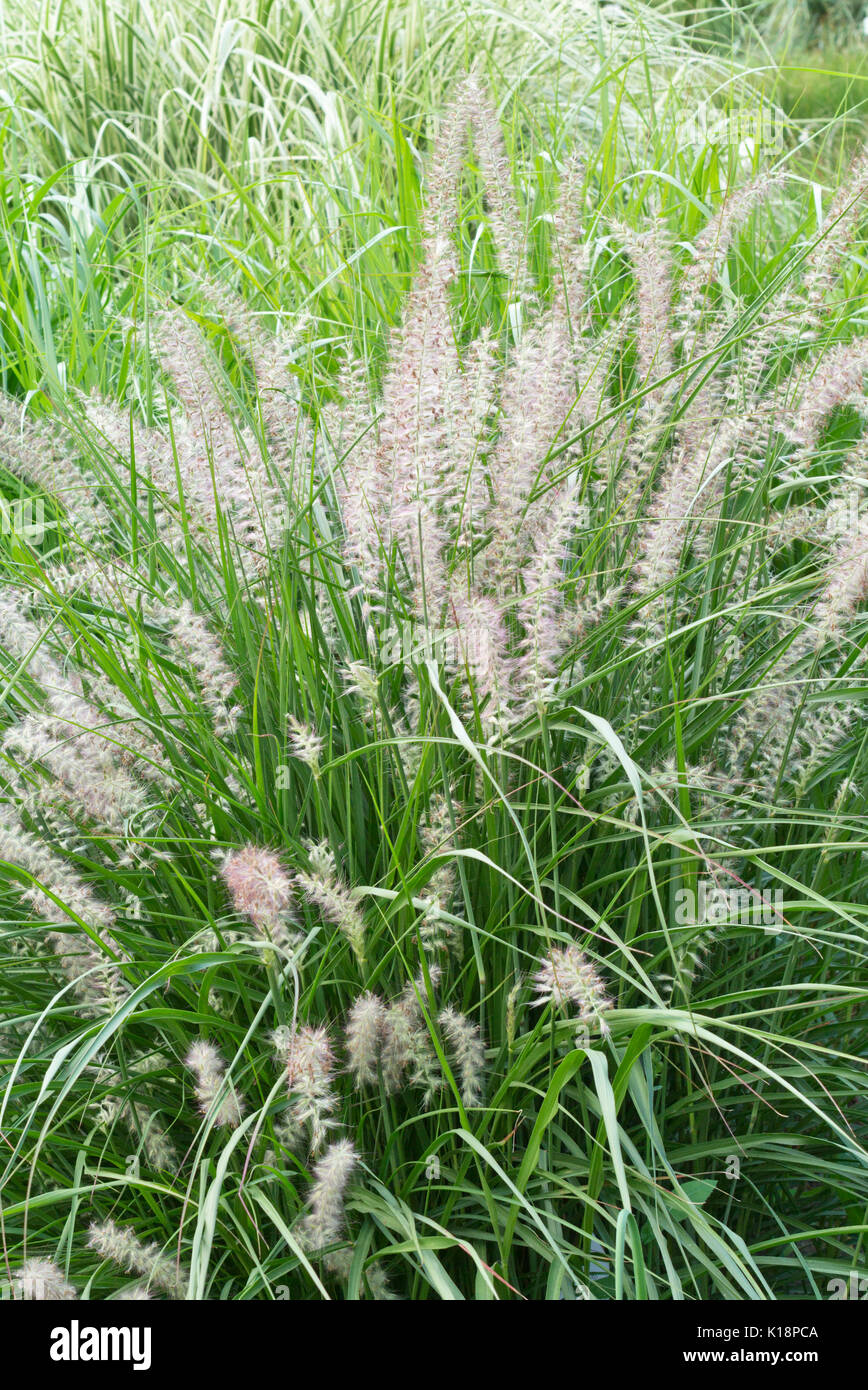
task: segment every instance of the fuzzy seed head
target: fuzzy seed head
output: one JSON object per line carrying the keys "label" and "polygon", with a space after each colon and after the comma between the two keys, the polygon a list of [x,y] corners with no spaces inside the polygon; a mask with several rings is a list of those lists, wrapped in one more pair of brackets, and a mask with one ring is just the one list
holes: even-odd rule
{"label": "fuzzy seed head", "polygon": [[227,853],[221,872],[236,911],[249,917],[258,932],[268,939],[282,944],[287,938],[287,923],[291,918],[293,898],[291,880],[275,852],[252,845]]}
{"label": "fuzzy seed head", "polygon": [[25,1301],[71,1301],[79,1298],[76,1290],[66,1279],[60,1268],[52,1261],[40,1258],[32,1258],[25,1261],[12,1275],[12,1296],[14,1300]]}
{"label": "fuzzy seed head", "polygon": [[534,981],[537,997],[535,1005],[552,1004],[560,1012],[576,1011],[579,1022],[584,1025],[596,1024],[603,1032],[609,1031],[602,1014],[613,1005],[606,993],[606,987],[593,965],[574,944],[564,948],[555,946],[540,962]]}

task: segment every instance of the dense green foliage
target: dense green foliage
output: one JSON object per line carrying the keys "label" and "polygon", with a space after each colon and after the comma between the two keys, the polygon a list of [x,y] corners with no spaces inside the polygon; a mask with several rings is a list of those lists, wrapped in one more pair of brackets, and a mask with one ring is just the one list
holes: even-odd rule
{"label": "dense green foliage", "polygon": [[[0,188],[0,487],[8,501],[44,501],[42,533],[5,525],[0,541],[3,706],[0,947],[0,1201],[7,1268],[51,1260],[84,1298],[116,1297],[151,1271],[152,1293],[204,1298],[817,1298],[863,1263],[867,1223],[865,934],[866,856],[861,391],[837,391],[838,350],[859,347],[865,313],[864,243],[846,197],[838,204],[840,256],[822,260],[838,223],[821,220],[845,182],[851,137],[834,122],[793,129],[716,42],[695,47],[675,7],[392,3],[123,6],[6,7]],[[492,181],[472,147],[458,188],[450,314],[462,366],[487,328],[500,381],[567,281],[561,195],[578,148],[577,225],[587,250],[581,365],[600,358],[604,386],[590,422],[573,405],[533,461],[540,474],[515,527],[518,554],[531,512],[568,485],[579,518],[562,547],[558,585],[567,607],[600,609],[564,651],[549,695],[497,722],[480,678],[425,654],[378,660],[370,637],[418,615],[407,553],[386,547],[382,605],[368,613],[345,548],[348,479],[373,415],[341,404],[348,355],[361,363],[353,389],[377,402],[407,352],[406,314],[429,258],[436,121],[474,59],[498,102],[531,286],[523,300],[498,253]],[[326,1114],[358,1152],[335,1261],[324,1262],[304,1223],[319,1153],[288,1139],[297,1100],[274,1031],[327,1028],[337,1057]],[[415,1027],[428,1036],[436,1087],[387,1085],[384,1065],[360,1088],[348,1070],[343,1025],[364,990],[393,1003],[406,993]],[[280,501],[252,548],[225,498],[200,528],[189,480],[201,424],[200,475],[218,477],[233,419]],[[673,576],[642,570],[656,511],[687,435],[713,454],[718,420],[742,421],[712,486],[695,486]],[[296,922],[288,942],[258,937],[219,874],[224,855],[251,844],[275,851],[294,884]],[[604,980],[611,1005],[589,1027],[532,995],[543,960],[572,945]],[[759,175],[763,194],[748,201],[699,297],[701,324],[679,317],[708,225]],[[228,1114],[214,1087],[198,1110],[189,1049],[202,1038],[218,1047],[244,1115]],[[702,100],[722,114],[769,115],[777,145],[685,131]],[[302,884],[321,871],[319,843],[331,848],[343,911],[363,918],[365,948]],[[120,813],[101,821],[75,790],[100,737]],[[739,903],[691,921],[682,908],[715,882],[775,908],[757,920]],[[95,1003],[57,957],[74,937],[99,981],[100,959],[121,958]],[[187,604],[207,623],[213,646],[198,666],[165,614]],[[480,1090],[467,1083],[449,1009],[477,1029],[485,1050]],[[487,461],[516,418],[504,390],[479,432]],[[654,337],[646,248],[676,289]],[[130,1228],[145,1246],[144,1269],[126,1246],[87,1234],[92,1221]],[[209,664],[235,673],[231,715],[209,695]],[[527,573],[516,564],[507,625],[519,644]],[[46,709],[71,759],[27,739]],[[450,551],[455,573],[484,563],[486,539]],[[16,852],[25,833],[53,856],[40,874]],[[113,913],[108,939],[86,917],[96,901]],[[203,362],[218,384],[198,424]],[[299,756],[299,727],[323,740],[316,757]],[[49,487],[56,460],[84,490]],[[124,803],[125,775],[140,777],[148,795]],[[548,378],[522,384],[529,417]],[[84,705],[51,704],[63,680]],[[260,367],[276,343],[275,391]],[[833,399],[813,408],[814,377]]]}

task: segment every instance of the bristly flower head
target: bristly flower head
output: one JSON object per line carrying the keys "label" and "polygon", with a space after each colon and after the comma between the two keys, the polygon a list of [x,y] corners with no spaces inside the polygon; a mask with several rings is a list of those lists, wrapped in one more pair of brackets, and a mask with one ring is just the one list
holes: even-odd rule
{"label": "bristly flower head", "polygon": [[[383,1080],[387,1093],[394,1093],[406,1083],[406,1074],[409,1069],[409,1084],[422,1090],[422,1105],[425,1110],[430,1106],[443,1083],[442,1071],[420,1003],[426,996],[426,984],[424,976],[421,972],[416,980],[407,982],[397,999],[387,1008],[384,1020],[384,1037],[381,1056]],[[427,972],[432,986],[436,990],[442,975],[441,967],[432,963]]]}
{"label": "bristly flower head", "polygon": [[76,1290],[65,1278],[64,1274],[54,1262],[39,1258],[32,1258],[25,1261],[12,1275],[12,1296],[15,1301],[71,1301],[79,1298]]}
{"label": "bristly flower head", "polygon": [[584,1026],[597,1025],[602,1033],[609,1032],[608,1025],[602,1015],[613,1005],[606,993],[606,987],[593,965],[574,944],[564,948],[555,946],[540,962],[540,967],[534,978],[537,999],[533,1003],[538,1006],[551,1003],[560,1011],[568,1011],[572,1006],[577,1012],[578,1021]]}
{"label": "bristly flower head", "polygon": [[221,646],[200,614],[195,612],[189,602],[184,601],[174,610],[165,607],[160,611],[172,622],[171,644],[181,658],[187,662],[196,678],[203,703],[213,716],[215,730],[221,737],[234,732],[240,710],[240,706],[229,704],[238,682],[236,674],[227,666]]}
{"label": "bristly flower head", "polygon": [[344,1196],[347,1185],[358,1162],[358,1155],[350,1140],[344,1139],[331,1144],[314,1169],[315,1179],[310,1196],[310,1210],[303,1223],[303,1234],[308,1247],[313,1250],[320,1250],[340,1239],[344,1224]]}
{"label": "bristly flower head", "polygon": [[236,911],[249,917],[260,934],[270,940],[283,945],[287,939],[287,922],[291,920],[291,911],[293,896],[290,878],[275,852],[252,845],[227,853],[222,869],[222,876],[229,890]]}
{"label": "bristly flower head", "polygon": [[364,968],[365,958],[364,921],[354,893],[340,878],[337,872],[334,855],[326,841],[307,845],[311,863],[311,873],[299,872],[296,876],[296,883],[306,897],[320,912],[325,919],[338,927],[347,940],[360,966]]}
{"label": "bristly flower head", "polygon": [[367,992],[357,998],[350,1011],[346,1031],[346,1042],[350,1071],[359,1087],[376,1081],[378,1064],[386,1034],[386,1010],[382,999],[376,994]]}
{"label": "bristly flower head", "polygon": [[320,763],[325,741],[308,725],[303,723],[290,714],[288,718],[288,734],[290,750],[293,756],[308,766],[316,779],[320,776]]}
{"label": "bristly flower head", "polygon": [[226,1064],[216,1047],[204,1040],[196,1040],[189,1049],[186,1059],[186,1066],[193,1072],[196,1079],[195,1093],[202,1115],[209,1116],[218,1097],[223,1096],[213,1116],[214,1126],[236,1128],[240,1122],[244,1111],[243,1099],[232,1090],[222,1094],[226,1089],[225,1073]]}
{"label": "bristly flower head", "polygon": [[104,1259],[110,1260],[128,1272],[140,1275],[147,1285],[159,1289],[175,1298],[182,1298],[188,1277],[162,1252],[156,1243],[145,1244],[139,1240],[133,1228],[118,1226],[112,1219],[101,1223],[92,1223],[89,1229],[88,1246],[94,1250]]}
{"label": "bristly flower head", "polygon": [[450,1006],[439,1013],[438,1022],[458,1068],[462,1103],[468,1107],[479,1105],[482,1098],[485,1052],[479,1028],[463,1015]]}
{"label": "bristly flower head", "polygon": [[[88,1013],[96,1015],[113,1012],[128,992],[126,983],[113,959],[122,953],[108,930],[114,925],[114,915],[109,906],[96,899],[89,888],[61,856],[52,852],[41,838],[25,829],[13,808],[0,805],[0,859],[26,869],[35,882],[21,894],[36,913],[51,923],[61,920],[70,927],[69,931],[50,933],[49,940],[58,956],[63,970]],[[80,929],[79,917],[93,928],[104,950]],[[65,905],[61,907],[41,888],[42,883]]]}
{"label": "bristly flower head", "polygon": [[331,1086],[336,1062],[327,1029],[305,1025],[297,1030],[281,1029],[273,1035],[273,1040],[285,1064],[287,1087],[291,1102],[289,1113],[279,1128],[279,1137],[291,1148],[299,1148],[307,1135],[311,1153],[318,1153],[322,1148],[338,1122],[331,1117],[339,1101]]}
{"label": "bristly flower head", "polygon": [[313,1028],[306,1026],[288,1038],[286,1057],[287,1081],[291,1090],[306,1080],[318,1084],[329,1080],[335,1070],[335,1057],[326,1028]]}

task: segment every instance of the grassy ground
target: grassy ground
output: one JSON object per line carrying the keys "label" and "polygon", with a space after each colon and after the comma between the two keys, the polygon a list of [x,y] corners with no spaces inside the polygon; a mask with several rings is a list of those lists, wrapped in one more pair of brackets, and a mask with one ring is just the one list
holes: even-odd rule
{"label": "grassy ground", "polygon": [[[655,7],[454,4],[241,5],[210,12],[183,5],[5,7],[0,279],[3,684],[0,1175],[4,1261],[15,1296],[267,1298],[816,1299],[865,1263],[865,814],[864,243],[858,205],[868,179],[837,119],[794,128],[756,98],[755,80]],[[441,117],[473,60],[493,97],[470,100],[474,138],[457,161]],[[733,138],[732,118],[766,113],[766,142]],[[705,100],[731,121],[711,135],[694,120]],[[15,523],[23,501],[44,507],[39,529]]]}

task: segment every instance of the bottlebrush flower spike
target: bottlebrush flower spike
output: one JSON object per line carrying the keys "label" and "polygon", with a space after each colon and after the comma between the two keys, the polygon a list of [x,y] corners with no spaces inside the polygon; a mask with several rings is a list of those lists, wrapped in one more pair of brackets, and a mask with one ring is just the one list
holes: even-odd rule
{"label": "bottlebrush flower spike", "polygon": [[343,547],[346,564],[358,574],[363,619],[368,625],[372,609],[382,601],[381,564],[389,543],[387,533],[383,530],[387,507],[385,496],[386,477],[373,420],[365,362],[350,356],[342,362],[336,383],[341,402],[339,409],[325,406],[320,424],[332,459],[331,475],[339,505],[344,534]]}
{"label": "bottlebrush flower spike", "polygon": [[44,715],[25,716],[2,736],[2,748],[25,766],[41,765],[51,774],[53,791],[70,809],[71,814],[85,817],[105,829],[120,832],[129,817],[142,809],[146,798],[146,789],[127,773],[113,758],[109,738],[78,732],[74,725]]}
{"label": "bottlebrush flower spike", "polygon": [[[732,792],[743,784],[748,757],[753,756],[753,772],[764,770],[774,786],[782,756],[787,751],[786,779],[804,787],[807,774],[844,738],[851,725],[854,712],[830,703],[804,711],[799,719],[809,672],[829,640],[839,644],[848,626],[868,597],[868,517],[853,506],[844,481],[834,490],[825,518],[839,531],[838,518],[845,520],[819,575],[815,600],[800,613],[802,624],[777,662],[766,673],[764,684],[748,696],[724,740],[721,755],[726,783]],[[854,444],[841,470],[842,479],[863,474],[868,454],[868,443],[863,436]],[[812,690],[818,694],[829,683],[820,663]]]}
{"label": "bottlebrush flower spike", "polygon": [[[453,949],[460,958],[462,944],[452,925],[445,919],[455,890],[456,871],[454,862],[447,862],[436,868],[426,886],[427,911],[420,927],[420,939],[427,954],[436,959]],[[428,855],[442,854],[454,847],[452,817],[460,816],[460,806],[453,801],[451,813],[449,803],[443,793],[435,793],[430,802],[428,811],[429,823],[420,825],[419,838]]]}
{"label": "bottlebrush flower spike", "polygon": [[868,144],[854,155],[849,171],[835,194],[824,223],[824,229],[806,256],[804,279],[789,277],[764,305],[755,324],[746,355],[743,375],[748,390],[754,401],[768,388],[764,404],[766,417],[777,403],[778,389],[764,380],[774,347],[788,348],[816,337],[825,298],[835,283],[835,277],[851,243],[863,214],[864,197],[868,186]]}
{"label": "bottlebrush flower spike", "polygon": [[575,528],[578,505],[578,484],[570,479],[550,494],[545,518],[537,528],[533,541],[533,553],[522,573],[524,593],[517,606],[525,634],[521,649],[521,658],[516,667],[516,682],[529,710],[535,706],[548,704],[556,679],[560,660],[572,634],[565,620],[564,585],[564,561],[569,539]]}
{"label": "bottlebrush flower spike", "polygon": [[[154,316],[150,334],[167,373],[172,377],[184,410],[174,412],[169,430],[147,428],[111,402],[90,399],[84,402],[84,412],[123,465],[129,460],[132,442],[137,471],[157,490],[154,499],[157,523],[162,537],[180,557],[186,554],[188,531],[202,548],[219,555],[223,526],[228,531],[238,565],[247,578],[256,581],[264,567],[268,550],[278,541],[286,523],[286,499],[252,429],[234,424],[216,385],[217,367],[199,329],[178,309]],[[281,423],[294,430],[298,448],[307,460],[312,440],[310,428],[298,418]],[[275,474],[292,458],[288,466],[295,473],[294,452],[283,433],[276,445]],[[263,408],[276,429],[279,425],[267,403]]]}
{"label": "bottlebrush flower spike", "polygon": [[458,190],[464,167],[472,108],[479,91],[468,76],[458,82],[451,100],[446,106],[439,119],[439,125],[426,172],[425,199],[422,214],[422,226],[426,241],[430,243],[451,235],[459,217]]}
{"label": "bottlebrush flower spike", "polygon": [[446,458],[440,462],[441,512],[448,535],[455,537],[456,553],[466,555],[483,534],[489,502],[489,476],[488,457],[491,445],[488,427],[495,406],[498,369],[497,346],[489,327],[484,326],[479,336],[470,343],[464,354],[461,372],[447,382],[446,419],[447,435]]}
{"label": "bottlebrush flower spike", "polygon": [[320,774],[320,762],[324,747],[324,739],[315,730],[290,714],[288,718],[288,740],[291,753],[308,767],[317,779]]}
{"label": "bottlebrush flower spike", "polygon": [[97,480],[88,468],[72,463],[73,449],[61,430],[45,419],[34,419],[24,415],[19,401],[0,392],[0,458],[11,473],[33,484],[62,505],[74,532],[81,541],[89,541],[110,525],[110,518],[99,498]]}
{"label": "bottlebrush flower spike", "polygon": [[509,652],[509,639],[502,600],[475,590],[456,587],[452,596],[454,628],[452,647],[454,653],[448,663],[455,674],[466,672],[480,702],[487,703],[485,723],[490,730],[501,716],[509,717],[509,711],[515,700],[516,659]]}
{"label": "bottlebrush flower spike", "polygon": [[351,1140],[343,1139],[331,1144],[314,1169],[314,1180],[309,1199],[310,1210],[302,1225],[303,1237],[309,1249],[319,1251],[339,1240],[343,1232],[345,1219],[345,1191],[360,1160]]}
{"label": "bottlebrush flower spike", "polygon": [[469,1108],[480,1104],[483,1092],[485,1050],[478,1027],[451,1006],[440,1011],[438,1022],[458,1069],[462,1103]]}
{"label": "bottlebrush flower spike", "polygon": [[403,323],[393,350],[394,365],[384,380],[380,446],[384,479],[383,499],[386,509],[382,528],[387,548],[398,545],[410,572],[416,617],[436,623],[445,605],[446,587],[443,557],[445,538],[438,512],[442,493],[442,456],[447,444],[446,410],[448,383],[459,371],[449,311],[448,292],[457,272],[453,253],[445,241],[439,240],[428,246],[427,255],[408,299]]}
{"label": "bottlebrush flower spike", "polygon": [[96,731],[104,722],[103,716],[84,695],[81,674],[74,670],[68,672],[46,644],[46,635],[25,615],[28,608],[28,594],[8,588],[0,598],[0,638],[6,651],[25,667],[26,673],[43,687],[47,704],[56,718],[81,730]]}
{"label": "bottlebrush flower spike", "polygon": [[[639,624],[659,636],[663,629],[661,618],[669,601],[667,591],[677,578],[688,540],[701,523],[707,528],[714,523],[722,493],[722,471],[728,460],[736,458],[757,422],[751,414],[724,417],[704,431],[691,429],[684,440],[675,448],[641,524],[633,573],[634,591],[648,596],[649,602],[642,614]],[[659,588],[664,591],[661,596],[653,592]]]}
{"label": "bottlebrush flower spike", "polygon": [[[123,953],[110,935],[115,919],[111,908],[97,899],[62,858],[54,854],[43,841],[25,829],[15,811],[9,806],[0,804],[0,860],[25,870],[36,882],[30,887],[21,887],[21,895],[39,916],[53,924],[61,920],[69,925],[68,932],[50,932],[49,940],[62,968],[87,1013],[96,1015],[114,1012],[130,990],[112,957],[124,959]],[[83,931],[79,919],[92,929],[97,941]]]}
{"label": "bottlebrush flower spike", "polygon": [[171,376],[185,412],[172,423],[174,451],[183,491],[200,520],[218,536],[221,515],[229,521],[243,545],[266,549],[266,540],[256,515],[264,504],[255,487],[257,445],[251,437],[235,427],[215,383],[216,367],[200,330],[177,308],[155,316],[150,332],[165,371]]}
{"label": "bottlebrush flower spike", "polygon": [[809,318],[812,323],[816,321],[825,296],[834,284],[835,274],[849,247],[864,213],[864,202],[868,187],[868,143],[853,156],[850,166],[833,198],[825,218],[820,240],[807,264],[805,280],[805,287]]}
{"label": "bottlebrush flower spike", "polygon": [[327,1083],[335,1070],[335,1058],[327,1031],[323,1028],[313,1028],[306,1026],[286,1040],[286,1059],[287,1081],[291,1091],[303,1081],[308,1080],[315,1084]]}
{"label": "bottlebrush flower spike", "polygon": [[[534,529],[533,498],[552,477],[547,458],[565,431],[574,433],[569,424],[587,419],[592,392],[578,396],[571,331],[564,305],[557,301],[539,320],[526,328],[501,377],[499,430],[489,467],[494,497],[489,516],[492,539],[477,561],[483,583],[488,583],[497,595],[505,598],[515,591],[516,573],[526,559]],[[557,461],[560,470],[572,459],[569,451]]]}
{"label": "bottlebrush flower spike", "polygon": [[[178,485],[172,449],[161,431],[147,425],[116,403],[93,394],[83,399],[82,406],[91,435],[96,437],[96,444],[101,454],[108,452],[111,459],[125,469],[134,461],[137,474],[150,485],[150,499],[154,508],[155,525],[165,542],[180,553],[183,546],[183,534],[176,534],[177,519],[172,509],[172,500],[177,501]],[[196,530],[198,517],[191,518],[191,529]],[[194,500],[185,487],[185,497],[192,504]],[[169,498],[168,509],[163,498]]]}
{"label": "bottlebrush flower spike", "polygon": [[[409,1070],[409,1084],[422,1089],[422,1107],[428,1109],[443,1083],[442,1072],[419,1001],[419,996],[425,997],[426,987],[424,977],[420,974],[416,981],[409,981],[397,999],[387,1008],[384,1024],[385,1035],[382,1052],[382,1066],[384,1085],[387,1093],[395,1093],[405,1082],[405,1074]],[[437,987],[442,973],[440,966],[432,965],[428,970],[433,989]]]}
{"label": "bottlebrush flower spike", "polygon": [[215,384],[216,362],[212,364],[202,333],[185,313],[175,307],[153,316],[151,323],[151,335],[163,365],[173,382],[186,414],[196,426],[224,436],[234,442],[234,427]]}
{"label": "bottlebrush flower spike", "polygon": [[156,1243],[145,1244],[140,1241],[132,1227],[120,1227],[112,1220],[91,1223],[87,1245],[99,1254],[101,1258],[110,1260],[129,1273],[135,1273],[144,1279],[146,1286],[158,1289],[174,1298],[183,1298],[187,1283],[187,1276],[168,1258],[164,1255]]}
{"label": "bottlebrush flower spike", "polygon": [[552,256],[555,268],[553,276],[553,300],[567,323],[573,346],[573,358],[577,366],[580,360],[584,332],[588,326],[587,285],[586,281],[589,264],[589,247],[582,223],[583,188],[588,174],[585,163],[576,152],[568,157],[562,176],[559,193],[552,220]]}
{"label": "bottlebrush flower spike", "polygon": [[13,1271],[11,1280],[13,1300],[24,1301],[68,1301],[77,1300],[78,1296],[76,1289],[66,1279],[60,1268],[52,1261],[40,1258],[32,1258],[25,1261],[18,1269]]}
{"label": "bottlebrush flower spike", "polygon": [[264,938],[279,945],[286,945],[290,938],[287,925],[292,922],[293,893],[291,880],[278,855],[272,851],[249,844],[241,849],[228,852],[224,860],[221,873],[229,891],[236,911],[249,917],[257,931]]}
{"label": "bottlebrush flower spike", "polygon": [[[679,291],[677,313],[679,328],[677,336],[684,346],[685,355],[689,357],[695,346],[695,336],[703,327],[703,311],[708,309],[706,298],[711,286],[720,274],[736,233],[755,209],[769,197],[784,181],[784,175],[764,172],[746,185],[727,188],[720,208],[707,223],[693,244],[694,259],[683,275]],[[713,326],[714,318],[709,312],[709,326]]]}
{"label": "bottlebrush flower spike", "polygon": [[364,968],[365,956],[365,932],[364,921],[353,893],[339,878],[334,861],[334,857],[325,841],[309,847],[311,858],[311,873],[299,871],[295,877],[295,882],[307,898],[322,914],[327,920],[337,926],[350,945],[360,967]]}
{"label": "bottlebrush flower spike", "polygon": [[349,1013],[346,1031],[346,1044],[349,1069],[358,1088],[376,1081],[378,1066],[386,1033],[386,1009],[380,996],[367,991],[355,1001]]}
{"label": "bottlebrush flower spike", "polygon": [[604,1034],[610,1030],[603,1014],[612,1007],[612,1001],[607,995],[605,985],[594,966],[574,944],[566,947],[553,947],[539,963],[539,969],[533,978],[537,997],[533,1004],[539,1006],[550,1003],[558,1010],[564,1013],[574,1008],[580,1025],[597,1027]]}
{"label": "bottlebrush flower spike", "polygon": [[236,1128],[241,1121],[244,1111],[244,1099],[228,1088],[225,1076],[226,1064],[216,1047],[204,1040],[198,1040],[190,1048],[184,1063],[196,1077],[195,1095],[202,1115],[210,1118],[215,1127]]}
{"label": "bottlebrush flower spike", "polygon": [[221,736],[234,732],[240,710],[239,706],[230,704],[230,699],[238,684],[238,678],[226,663],[221,647],[201,615],[195,612],[188,601],[183,601],[174,609],[166,605],[160,607],[159,612],[163,620],[170,623],[170,643],[178,657],[190,667],[197,681],[205,707],[211,712],[216,733]]}
{"label": "bottlebrush flower spike", "polygon": [[857,523],[846,531],[834,548],[829,562],[824,571],[822,589],[812,615],[808,638],[816,651],[828,637],[839,638],[845,627],[868,597],[868,517],[864,513]]}
{"label": "bottlebrush flower spike", "polygon": [[868,338],[837,346],[819,355],[806,371],[801,397],[792,420],[783,427],[787,437],[807,450],[816,447],[822,426],[835,408],[852,403],[865,410],[864,380],[868,370]]}
{"label": "bottlebrush flower spike", "polygon": [[310,1152],[315,1154],[321,1151],[338,1122],[331,1117],[338,1104],[338,1098],[333,1089],[332,1080],[336,1065],[330,1038],[325,1028],[306,1025],[294,1031],[289,1029],[275,1036],[275,1044],[286,1068],[287,1089],[292,1103],[288,1116],[278,1128],[279,1138],[291,1148],[299,1148],[305,1135],[309,1138]]}
{"label": "bottlebrush flower spike", "polygon": [[125,753],[131,757],[135,745],[145,753],[151,746],[148,740],[131,739],[127,750],[123,749],[127,730],[114,731],[115,717],[103,714],[84,693],[81,675],[75,671],[68,672],[46,647],[45,633],[21,612],[26,608],[26,595],[0,597],[0,640],[6,650],[41,688],[47,712],[25,716],[3,734],[3,746],[19,755],[27,763],[42,763],[62,787],[70,805],[105,828],[120,831],[127,817],[141,808],[146,791],[121,764]]}
{"label": "bottlebrush flower spike", "polygon": [[[312,444],[312,429],[301,409],[298,385],[289,366],[296,354],[303,325],[299,320],[288,330],[270,333],[241,297],[214,281],[207,285],[208,295],[252,363],[258,391],[258,405],[270,449],[270,460],[275,470],[284,480],[289,496],[300,500],[306,483],[307,462]],[[266,483],[265,491],[276,506],[280,507],[279,493]]]}
{"label": "bottlebrush flower spike", "polygon": [[[670,375],[675,367],[672,334],[671,258],[661,227],[655,225],[641,233],[623,225],[618,229],[633,264],[636,278],[639,316],[637,339],[637,371],[640,385],[646,386],[653,381]],[[650,391],[647,397],[649,409],[671,390],[671,385],[664,384]]]}
{"label": "bottlebrush flower spike", "polygon": [[524,229],[513,189],[511,164],[506,153],[501,126],[492,100],[478,72],[473,70],[462,85],[461,93],[468,106],[474,142],[484,182],[489,224],[499,263],[507,281],[508,292],[523,300],[529,288]]}

